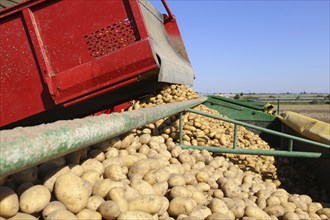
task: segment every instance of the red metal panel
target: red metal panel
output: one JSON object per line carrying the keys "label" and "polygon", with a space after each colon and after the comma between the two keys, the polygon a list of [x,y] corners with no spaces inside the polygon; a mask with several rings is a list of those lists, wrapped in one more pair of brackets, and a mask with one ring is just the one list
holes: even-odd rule
{"label": "red metal panel", "polygon": [[128,84],[136,82],[139,75],[157,67],[140,7],[138,0],[120,0],[116,1],[102,0],[97,1],[49,0],[31,0],[0,12],[0,36],[1,104],[0,126],[34,115],[60,104],[68,105],[82,101]]}
{"label": "red metal panel", "polygon": [[149,46],[149,41],[146,40],[124,48],[100,59],[85,64],[58,74],[54,77],[54,81],[59,92],[56,97],[56,102],[61,103],[91,92],[108,85],[109,83],[113,84],[143,73],[151,69],[156,68],[156,65],[152,56],[152,52]]}
{"label": "red metal panel", "polygon": [[23,17],[22,13],[18,13],[0,21],[0,104],[0,125],[4,125],[17,120],[24,118],[42,111],[48,106],[52,106],[52,101],[47,89],[38,70],[38,66],[35,62],[34,54],[29,36]]}

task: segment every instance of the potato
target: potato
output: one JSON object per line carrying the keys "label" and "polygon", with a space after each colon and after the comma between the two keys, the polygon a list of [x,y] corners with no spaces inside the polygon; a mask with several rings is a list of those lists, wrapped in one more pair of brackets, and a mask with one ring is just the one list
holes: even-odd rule
{"label": "potato", "polygon": [[105,158],[107,159],[117,157],[119,156],[119,152],[118,149],[114,148],[110,148],[105,154]]}
{"label": "potato", "polygon": [[206,192],[210,190],[210,186],[206,183],[203,182],[195,184],[195,186],[198,190],[202,192]]}
{"label": "potato", "polygon": [[63,203],[66,208],[70,211],[74,213],[78,213],[79,212],[84,208],[86,207],[90,193],[86,187],[84,182],[82,179],[71,173],[66,173],[57,178],[56,182],[55,183],[55,195],[58,200]]}
{"label": "potato", "polygon": [[78,220],[85,220],[89,219],[90,220],[102,220],[102,215],[98,212],[92,210],[86,209],[81,210],[77,215],[76,213],[76,218],[77,216]]}
{"label": "potato", "polygon": [[98,209],[103,218],[108,220],[115,219],[119,216],[120,212],[120,209],[117,203],[109,200],[109,201],[102,202]]}
{"label": "potato", "polygon": [[104,160],[105,160],[105,155],[103,151],[99,149],[92,149],[92,150],[88,152],[88,156],[91,158],[95,159],[101,162]]}
{"label": "potato", "polygon": [[168,181],[169,177],[170,177],[170,173],[166,170],[162,169],[153,169],[151,170],[143,176],[143,180],[147,181],[148,183],[152,185],[158,182],[163,182]]}
{"label": "potato", "polygon": [[127,198],[126,198],[124,189],[120,187],[115,187],[111,189],[108,194],[109,199],[110,199],[118,204],[119,207],[121,212],[125,212],[128,211],[128,203]]}
{"label": "potato", "polygon": [[278,205],[282,204],[281,203],[281,201],[278,197],[274,196],[270,196],[269,199],[268,197],[266,201],[267,205],[267,206]]}
{"label": "potato", "polygon": [[129,186],[127,186],[124,188],[125,192],[125,196],[127,199],[128,200],[129,200],[139,197],[140,195],[138,191],[134,189]]}
{"label": "potato", "polygon": [[321,220],[321,217],[318,215],[314,213],[308,213],[311,220]]}
{"label": "potato", "polygon": [[202,192],[198,191],[193,191],[192,194],[191,198],[196,201],[198,205],[206,205],[208,202],[207,198],[206,198]]}
{"label": "potato", "polygon": [[185,152],[180,153],[178,157],[179,161],[183,164],[184,163],[193,164],[193,160],[191,156],[188,152],[184,151]]}
{"label": "potato", "polygon": [[143,144],[148,144],[151,138],[150,134],[142,134],[139,138],[140,143]]}
{"label": "potato", "polygon": [[[126,166],[124,163],[124,162],[123,158],[118,156],[119,157],[113,157],[106,159],[103,161],[102,162],[103,166],[106,167],[113,164],[117,164],[121,166],[125,165]],[[128,156],[132,156],[134,155],[130,155]]]}
{"label": "potato", "polygon": [[210,209],[212,213],[216,213],[227,214],[228,212],[228,208],[226,204],[221,200],[217,198],[213,198],[208,205],[208,206]]}
{"label": "potato", "polygon": [[138,211],[129,211],[127,212],[123,212],[119,215],[117,219],[120,220],[142,220],[140,219],[147,220],[154,220],[153,216],[150,214],[146,212]]}
{"label": "potato", "polygon": [[29,214],[18,212],[16,215],[8,219],[9,220],[39,220],[34,216]]}
{"label": "potato", "polygon": [[93,190],[92,195],[102,196],[100,197],[105,198],[108,193],[112,188],[117,187],[124,187],[122,182],[113,181],[109,179],[102,179],[98,181],[97,181],[93,187]]}
{"label": "potato", "polygon": [[273,215],[277,217],[282,216],[284,215],[285,211],[285,209],[280,205],[272,205],[270,206],[266,206],[268,207],[264,208],[264,211],[270,215]]}
{"label": "potato", "polygon": [[17,213],[19,209],[19,203],[17,194],[10,188],[5,186],[0,186],[0,208],[1,212],[0,213],[0,217],[9,218],[17,214]]}
{"label": "potato", "polygon": [[186,185],[186,183],[185,179],[182,175],[178,174],[171,174],[168,180],[168,183],[171,188],[177,186],[182,186]]}
{"label": "potato", "polygon": [[196,173],[196,178],[197,182],[207,182],[209,179],[209,175],[205,172],[200,172]]}
{"label": "potato", "polygon": [[108,150],[108,151],[112,149],[121,149],[121,140],[117,137],[114,138],[110,140],[110,144],[111,148],[109,149]]}
{"label": "potato", "polygon": [[320,203],[314,202],[312,204],[311,202],[308,206],[308,212],[311,213],[316,213],[316,211],[319,211],[317,210],[322,209],[322,205]]}
{"label": "potato", "polygon": [[129,177],[136,174],[141,176],[142,178],[151,168],[156,169],[153,167],[151,167],[152,163],[151,163],[150,159],[143,159],[135,162],[129,167],[128,177],[129,175]]}
{"label": "potato", "polygon": [[155,192],[152,186],[147,182],[143,180],[142,180],[135,179],[131,181],[130,187],[138,191],[140,193],[138,194],[144,195],[151,194],[155,194]]}
{"label": "potato", "polygon": [[47,219],[49,214],[54,211],[59,209],[63,209],[66,210],[65,206],[60,202],[58,201],[53,201],[51,202],[43,209],[42,214],[43,219]]}
{"label": "potato", "polygon": [[182,197],[176,197],[170,201],[168,212],[171,215],[169,216],[177,217],[181,214],[189,215],[197,205],[196,201],[190,198]]}
{"label": "potato", "polygon": [[108,178],[114,181],[120,181],[124,179],[126,179],[126,175],[123,172],[123,170],[121,166],[116,164],[114,164],[106,167],[104,173],[104,178]]}
{"label": "potato", "polygon": [[213,196],[215,198],[219,198],[220,199],[224,197],[224,193],[220,190],[222,189],[216,189],[215,191],[214,189]]}
{"label": "potato", "polygon": [[252,218],[258,219],[271,220],[270,216],[268,214],[258,207],[250,206],[249,206],[245,208],[245,216],[250,217],[254,217]]}
{"label": "potato", "polygon": [[154,191],[156,195],[160,196],[164,196],[167,193],[168,189],[169,186],[167,182],[163,181],[165,182],[160,182],[156,183],[153,185],[152,186]]}
{"label": "potato", "polygon": [[84,172],[82,166],[81,166],[77,164],[70,164],[68,165],[72,173],[80,177],[83,173]]}
{"label": "potato", "polygon": [[193,209],[193,210],[189,215],[189,217],[194,217],[198,219],[204,219],[208,216],[212,214],[211,210],[208,208],[204,206],[198,206]]}
{"label": "potato", "polygon": [[70,168],[67,166],[63,167],[61,167],[57,169],[51,173],[49,175],[45,177],[43,186],[44,185],[52,192],[53,192],[54,186],[56,181],[58,177],[64,174],[69,173],[71,172]]}
{"label": "potato", "polygon": [[285,208],[286,212],[290,212],[290,211],[294,212],[296,208],[296,205],[294,203],[290,202],[283,202],[282,201],[281,206]]}
{"label": "potato", "polygon": [[330,218],[330,208],[323,208],[321,209],[320,209],[315,213],[319,215],[324,215],[328,217],[326,218]]}
{"label": "potato", "polygon": [[98,196],[90,196],[87,205],[88,210],[89,209],[95,211],[97,210],[101,203],[105,201],[103,198],[104,197]]}
{"label": "potato", "polygon": [[55,210],[49,214],[46,220],[57,220],[64,219],[77,220],[77,217],[71,212],[67,210],[63,209],[58,209],[56,210]]}
{"label": "potato", "polygon": [[37,213],[43,210],[47,205],[50,201],[51,197],[51,194],[49,190],[46,186],[40,185],[36,185],[24,191],[20,197],[20,210],[23,212],[28,214]]}
{"label": "potato", "polygon": [[229,216],[221,213],[214,213],[209,215],[204,219],[209,220],[229,220],[230,218]]}
{"label": "potato", "polygon": [[159,215],[157,216],[162,216],[167,215],[168,217],[167,209],[168,211],[169,205],[169,200],[165,197],[159,197],[163,200],[162,201],[161,207],[157,214]]}
{"label": "potato", "polygon": [[129,211],[140,211],[149,213],[153,215],[154,214],[158,213],[162,207],[163,200],[159,196],[148,194],[150,195],[143,195],[139,197],[129,200],[129,205],[128,207]]}
{"label": "potato", "polygon": [[134,135],[132,134],[127,135],[125,138],[122,139],[120,149],[124,149],[126,148],[131,144],[132,144],[135,139]]}
{"label": "potato", "polygon": [[176,197],[185,197],[190,198],[192,196],[192,192],[189,190],[184,186],[177,186],[173,187],[170,191],[170,196],[172,199]]}
{"label": "potato", "polygon": [[96,182],[100,179],[100,175],[99,172],[98,172],[94,170],[90,170],[85,172],[81,175],[81,177],[82,179],[87,181],[93,186],[94,186]]}
{"label": "potato", "polygon": [[99,161],[95,159],[88,159],[81,164],[81,165],[83,168],[85,173],[86,172],[92,170],[96,171],[101,175],[103,175],[104,171],[104,165]]}

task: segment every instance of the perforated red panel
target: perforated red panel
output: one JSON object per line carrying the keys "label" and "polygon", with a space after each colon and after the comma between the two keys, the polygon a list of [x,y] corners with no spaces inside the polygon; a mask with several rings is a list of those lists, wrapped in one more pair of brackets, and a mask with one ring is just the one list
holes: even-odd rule
{"label": "perforated red panel", "polygon": [[129,19],[125,19],[125,20],[114,23],[111,25],[84,36],[86,40],[86,44],[89,45],[88,51],[92,57],[97,58],[101,57],[104,55],[108,54],[121,48],[129,45],[135,42],[136,38],[134,32],[132,23]]}

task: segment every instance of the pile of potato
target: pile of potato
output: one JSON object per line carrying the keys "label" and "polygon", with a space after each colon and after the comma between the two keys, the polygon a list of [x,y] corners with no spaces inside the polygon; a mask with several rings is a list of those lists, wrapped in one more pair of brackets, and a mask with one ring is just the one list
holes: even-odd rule
{"label": "pile of potato", "polygon": [[283,189],[279,188],[270,180],[263,181],[259,176],[252,172],[242,170],[224,157],[220,156],[213,157],[208,151],[190,150],[184,150],[178,147],[169,137],[166,141],[163,136],[153,136],[144,131],[138,135],[130,133],[90,147],[84,151],[76,152],[9,176],[6,183],[0,187],[0,214],[2,218],[15,219],[45,219],[49,220],[62,219],[207,219],[324,219],[330,218],[330,209],[322,207],[320,203],[315,202],[307,195],[290,194]]}
{"label": "pile of potato", "polygon": [[[273,157],[243,156],[226,155],[222,156],[213,155],[205,150],[184,150],[177,146],[178,136],[178,117],[171,116],[126,134],[28,169],[7,177],[0,180],[0,219],[42,219],[46,220],[65,219],[137,219],[178,219],[182,220],[199,219],[217,220],[228,219],[256,220],[261,219],[330,219],[330,208],[326,208],[320,203],[314,201],[307,195],[291,194],[279,187],[280,183],[273,178],[276,173]],[[234,129],[230,124],[188,113],[184,115],[184,144],[199,145],[231,146],[233,141],[230,135]],[[173,85],[164,89],[168,92],[135,103],[133,110],[166,102],[180,101],[198,97],[196,93],[182,86]],[[241,127],[239,129],[238,147],[269,149],[269,146],[254,134]],[[200,105],[197,109],[215,114],[212,110]],[[265,172],[270,172],[271,178],[266,178]]]}
{"label": "pile of potato", "polygon": [[[270,179],[279,187],[283,182],[283,187],[295,193],[307,193],[315,199],[323,201],[329,201],[326,192],[319,188],[314,176],[304,167],[293,159],[277,157],[276,162],[274,157],[268,156],[242,155],[228,154],[217,154],[224,156],[243,170],[249,170],[259,175],[265,180]],[[183,117],[184,126],[183,129],[183,144],[197,146],[220,146],[229,148],[233,148],[233,143],[234,125],[226,122],[191,113],[185,113]],[[131,108],[134,109],[152,106],[156,103],[163,103],[166,101],[161,101],[161,97],[168,97],[172,94],[176,94],[177,89],[181,95],[182,99],[178,100],[177,96],[173,96],[168,102],[175,102],[183,100],[187,100],[199,97],[198,94],[191,89],[181,85],[171,85],[163,89],[160,93],[142,100]],[[143,130],[154,135],[162,135],[165,139],[172,138],[177,144],[179,141],[179,116],[172,116],[148,125],[136,131],[139,135]],[[272,150],[270,146],[257,135],[241,126],[238,126],[237,145],[240,148]],[[222,116],[218,112],[203,105],[193,108],[210,114]]]}
{"label": "pile of potato", "polygon": [[[220,146],[229,148],[233,148],[233,141],[234,125],[230,123],[192,113],[185,113],[183,116],[183,145],[204,146]],[[154,106],[158,104],[175,102],[197,98],[199,95],[190,88],[188,88],[182,85],[173,85],[166,87],[158,94],[151,97],[148,97],[143,100],[136,103],[130,110]],[[261,175],[265,179],[277,179],[276,168],[274,165],[274,157],[264,156],[243,155],[227,154],[223,154],[232,161],[237,164],[243,169],[250,170]],[[148,125],[137,131],[138,134],[144,130],[149,132],[154,135],[158,135],[161,134],[165,139],[172,138],[177,144],[179,140],[179,116],[172,116]],[[241,126],[238,126],[237,147],[241,148],[258,149],[271,149],[269,145],[258,136]],[[215,115],[222,116],[215,110],[209,108],[202,104],[194,108],[194,109]],[[277,180],[274,182],[279,185],[281,183]]]}

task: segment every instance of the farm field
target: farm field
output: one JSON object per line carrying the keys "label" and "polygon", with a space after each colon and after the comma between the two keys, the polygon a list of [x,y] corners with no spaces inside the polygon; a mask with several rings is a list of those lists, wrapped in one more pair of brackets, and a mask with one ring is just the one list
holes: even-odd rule
{"label": "farm field", "polygon": [[[328,104],[280,104],[280,113],[282,113],[284,111],[292,111],[309,117],[314,118],[318,120],[323,121],[327,123],[330,123],[330,105]],[[278,106],[274,107],[277,108],[277,107]]]}

